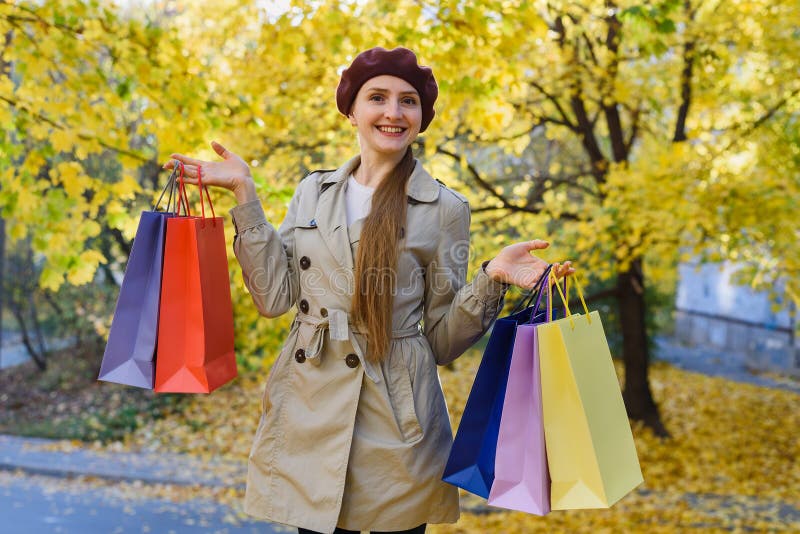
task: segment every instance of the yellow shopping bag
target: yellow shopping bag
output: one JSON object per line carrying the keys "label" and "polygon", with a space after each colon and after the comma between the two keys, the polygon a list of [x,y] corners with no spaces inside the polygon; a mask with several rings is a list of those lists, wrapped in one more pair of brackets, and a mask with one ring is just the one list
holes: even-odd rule
{"label": "yellow shopping bag", "polygon": [[586,314],[570,314],[566,297],[556,282],[567,312],[566,318],[537,325],[539,347],[543,413],[547,457],[551,481],[551,509],[608,508],[643,481],[631,430],[601,320],[597,311],[589,312],[580,289],[576,284]]}

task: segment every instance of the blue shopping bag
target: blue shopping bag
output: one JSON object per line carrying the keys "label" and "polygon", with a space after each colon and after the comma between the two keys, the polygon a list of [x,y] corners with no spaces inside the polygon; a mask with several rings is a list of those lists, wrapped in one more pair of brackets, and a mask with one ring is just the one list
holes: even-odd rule
{"label": "blue shopping bag", "polygon": [[161,288],[161,282],[167,219],[174,216],[174,211],[157,211],[160,202],[168,190],[167,210],[178,198],[176,191],[176,176],[179,166],[176,166],[152,211],[142,211],[116,305],[98,379],[153,390],[154,382],[154,372]]}
{"label": "blue shopping bag", "polygon": [[517,324],[545,322],[547,315],[545,310],[538,310],[544,284],[552,267],[548,267],[533,289],[531,299],[536,298],[536,304],[497,320],[492,330],[471,390],[442,478],[446,482],[488,499],[495,473],[495,460],[499,430]]}

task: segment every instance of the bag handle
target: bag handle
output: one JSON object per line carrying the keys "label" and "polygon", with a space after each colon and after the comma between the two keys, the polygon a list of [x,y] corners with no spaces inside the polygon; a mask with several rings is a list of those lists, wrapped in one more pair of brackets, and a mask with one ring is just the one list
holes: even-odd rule
{"label": "bag handle", "polygon": [[182,180],[184,173],[184,168],[183,163],[178,160],[174,160],[174,167],[168,178],[167,182],[160,195],[152,207],[152,211],[159,211],[159,207],[165,194],[169,192],[166,205],[166,212],[177,214],[179,207],[178,203],[180,199],[178,188],[178,179]]}
{"label": "bag handle", "polygon": [[212,214],[212,224],[216,225],[216,218],[215,213],[208,189],[206,185],[202,183],[202,167],[198,165],[198,187],[200,191],[200,196],[202,217],[205,222],[205,215],[203,197],[203,192],[205,192]]}
{"label": "bag handle", "polygon": [[543,289],[543,282],[548,279],[549,270],[552,268],[552,264],[549,264],[543,273],[536,282],[533,287],[529,289],[529,293],[522,298],[511,312],[513,314],[531,306],[534,300],[539,296],[539,292]]}
{"label": "bag handle", "polygon": [[[569,304],[565,294],[567,292],[562,290],[557,281],[555,274],[551,270],[550,274],[550,278],[556,283],[552,284],[548,284],[548,299],[552,294],[551,285],[555,285],[560,295],[565,307],[566,315],[570,322],[571,327],[574,328],[574,322],[572,318],[572,314],[569,309]],[[591,318],[583,294],[581,286],[576,275],[572,274],[565,277],[565,289],[566,287],[566,279],[568,276],[572,276],[574,280],[576,288],[588,321],[591,325]],[[552,311],[550,309],[549,320],[552,320]]]}
{"label": "bag handle", "polygon": [[[178,196],[180,200],[180,204],[184,209],[184,216],[191,216],[191,213],[188,200],[184,178],[184,173],[182,172],[178,179]],[[176,215],[180,215],[179,209],[177,212],[176,210]]]}
{"label": "bag handle", "polygon": [[159,206],[165,194],[169,189],[169,194],[167,202],[167,210],[171,205],[176,173],[178,168],[174,168],[169,176],[166,184],[162,190],[160,195],[153,205],[151,211],[158,211]]}
{"label": "bag handle", "polygon": [[[206,220],[203,194],[204,190],[212,213],[212,224],[216,225],[216,216],[207,186],[202,183],[202,167],[198,167],[198,187],[200,194],[201,217],[202,219],[201,225],[204,226]],[[180,197],[185,208],[185,212],[186,216],[191,216],[189,208],[188,196],[186,189],[183,173],[180,174],[179,181],[179,187]]]}
{"label": "bag handle", "polygon": [[[536,301],[534,307],[533,307],[529,324],[532,324],[540,307],[542,296],[544,295],[543,286],[545,283],[549,283],[550,275],[553,265],[549,264],[534,287],[534,291],[538,288],[536,292]],[[552,304],[551,299],[549,297],[546,304],[548,312],[548,318],[552,312],[551,308]]]}
{"label": "bag handle", "polygon": [[[534,297],[536,297],[536,302],[531,314],[531,318],[529,322],[532,323],[538,312],[542,296],[547,293],[546,306],[546,318],[547,322],[552,322],[552,295],[549,286],[546,293],[543,284],[546,279],[548,285],[559,283],[552,275],[552,269],[553,265],[549,264],[538,281],[531,290],[530,294],[521,300],[512,313],[513,314],[525,308],[530,307]],[[565,276],[564,283],[564,292],[567,292],[567,280]],[[565,307],[565,319],[569,315],[568,311]],[[527,304],[520,309],[520,305],[525,303],[527,299]]]}

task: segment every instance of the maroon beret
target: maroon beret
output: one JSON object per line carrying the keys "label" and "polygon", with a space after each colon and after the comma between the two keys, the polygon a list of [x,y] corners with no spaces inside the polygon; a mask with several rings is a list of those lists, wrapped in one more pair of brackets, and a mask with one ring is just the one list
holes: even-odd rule
{"label": "maroon beret", "polygon": [[347,116],[358,92],[364,83],[371,78],[382,75],[390,75],[398,77],[406,81],[416,89],[420,96],[422,111],[422,116],[420,132],[425,131],[435,114],[433,105],[438,95],[438,88],[431,69],[418,65],[416,54],[407,48],[399,47],[389,50],[379,47],[375,47],[360,53],[353,61],[349,68],[343,71],[336,93],[337,106],[340,112]]}

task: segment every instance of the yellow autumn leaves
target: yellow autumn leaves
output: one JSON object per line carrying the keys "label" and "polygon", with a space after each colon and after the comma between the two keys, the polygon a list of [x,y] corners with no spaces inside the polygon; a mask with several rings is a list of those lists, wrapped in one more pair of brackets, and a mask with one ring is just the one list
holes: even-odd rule
{"label": "yellow autumn leaves", "polygon": [[[665,424],[672,435],[668,440],[655,437],[650,430],[634,424],[634,436],[646,483],[608,510],[556,511],[543,518],[489,508],[481,500],[467,497],[463,503],[467,509],[477,507],[476,513],[465,513],[456,525],[431,527],[433,534],[455,533],[602,532],[710,532],[735,530],[788,531],[800,529],[800,445],[796,430],[800,424],[799,395],[795,392],[763,388],[680,370],[665,364],[656,364],[651,373],[651,384]],[[181,417],[160,420],[132,434],[126,446],[184,452],[209,458],[220,457],[245,462],[258,421],[261,395],[266,373],[244,375],[212,395],[193,398]],[[453,424],[457,428],[481,355],[474,348],[456,362],[454,370],[440,369]],[[240,508],[240,494],[228,495],[225,501]]]}

